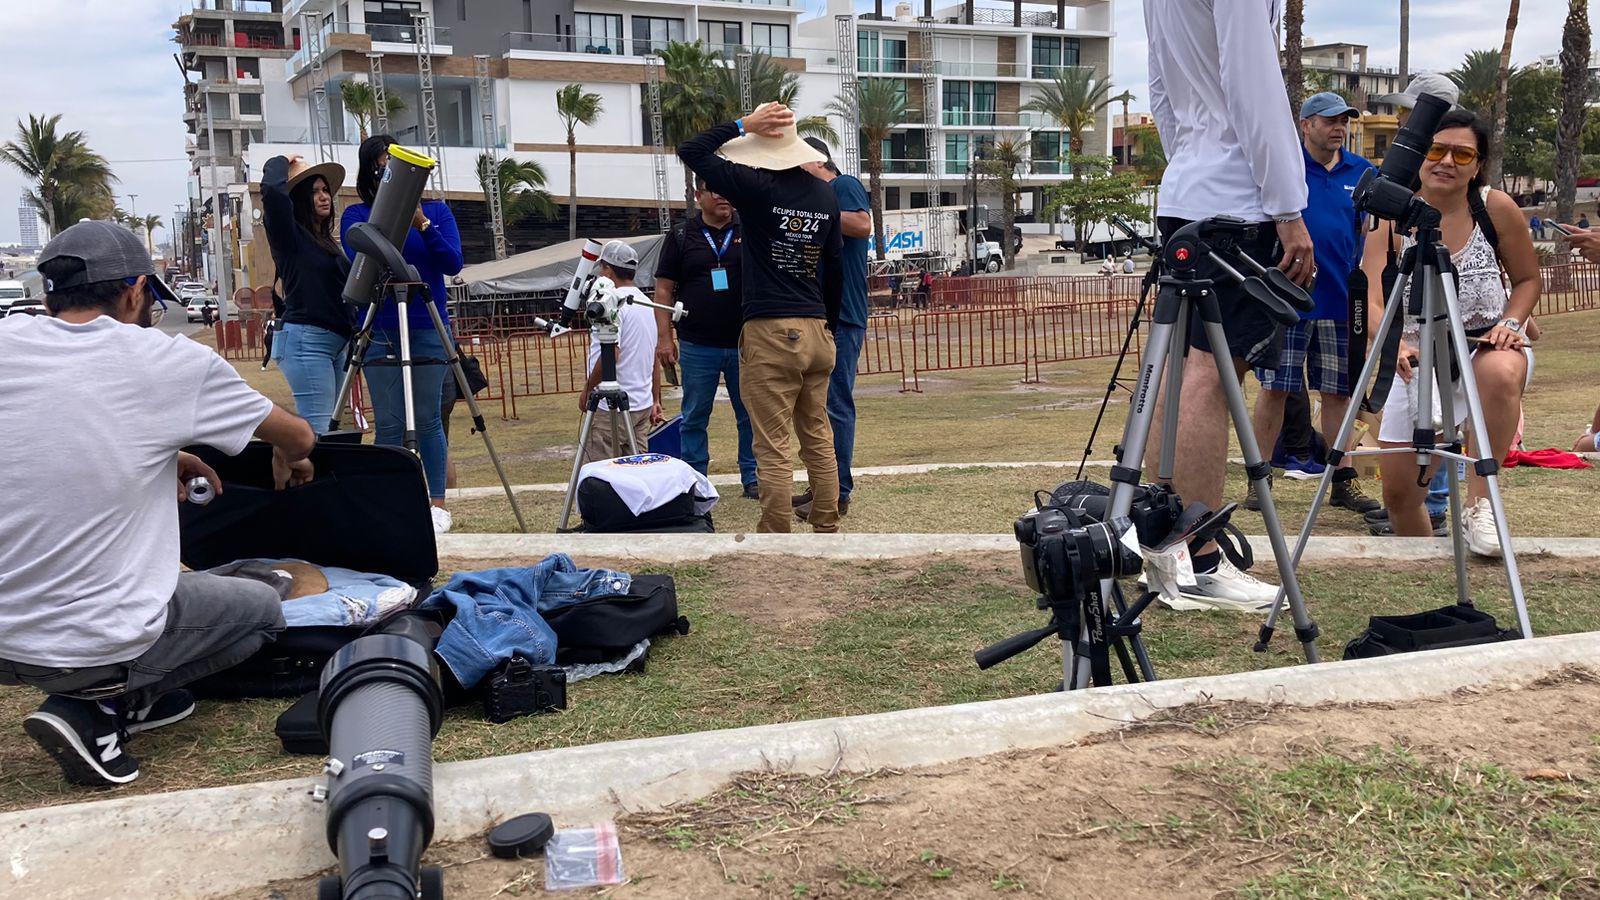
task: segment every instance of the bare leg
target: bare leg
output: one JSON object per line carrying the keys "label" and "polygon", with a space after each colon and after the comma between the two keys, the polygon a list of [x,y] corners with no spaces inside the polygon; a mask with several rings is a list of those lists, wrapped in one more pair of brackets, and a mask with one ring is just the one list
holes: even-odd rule
{"label": "bare leg", "polygon": [[[1523,353],[1506,351],[1475,352],[1472,361],[1492,454],[1497,460],[1504,460],[1518,427],[1527,361]],[[1467,496],[1471,502],[1488,496],[1485,480],[1469,468]]]}
{"label": "bare leg", "polygon": [[1600,426],[1600,407],[1597,407],[1589,429],[1589,434],[1579,437],[1573,447],[1573,452],[1593,452],[1600,448]]}
{"label": "bare leg", "polygon": [[[1257,443],[1264,457],[1270,459],[1275,445],[1282,429],[1288,392],[1279,391],[1263,388],[1254,407],[1252,419]],[[1324,426],[1326,429],[1326,407],[1324,407]]]}
{"label": "bare leg", "polygon": [[[1349,397],[1319,392],[1321,407],[1320,418],[1324,438],[1330,441],[1335,438],[1346,414],[1351,401]],[[1348,451],[1353,447],[1355,435],[1353,430],[1346,446],[1337,449]]]}
{"label": "bare leg", "polygon": [[[1179,414],[1177,450],[1172,486],[1185,502],[1200,502],[1214,510],[1221,507],[1227,470],[1227,454],[1231,420],[1214,360],[1209,353],[1189,347],[1184,367]],[[1146,472],[1156,472],[1159,454],[1162,423],[1162,400],[1158,396],[1145,462]],[[1241,360],[1235,360],[1236,371],[1241,378],[1246,368]],[[1214,541],[1199,549],[1200,554],[1212,552],[1216,547]]]}
{"label": "bare leg", "polygon": [[[1411,454],[1382,454],[1379,458],[1384,506],[1389,510],[1390,521],[1396,535],[1407,536],[1432,536],[1433,530],[1424,503],[1427,487],[1417,485],[1417,472],[1416,457]],[[1379,442],[1383,448],[1410,447],[1408,442]],[[1435,461],[1428,469],[1429,480],[1439,464]],[[1403,385],[1396,385],[1396,389],[1403,389]]]}

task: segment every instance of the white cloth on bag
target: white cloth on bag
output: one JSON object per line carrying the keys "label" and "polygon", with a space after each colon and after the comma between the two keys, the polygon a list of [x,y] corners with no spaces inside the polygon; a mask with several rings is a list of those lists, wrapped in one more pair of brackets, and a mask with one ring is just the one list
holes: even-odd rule
{"label": "white cloth on bag", "polygon": [[[680,459],[656,453],[638,455],[591,462],[580,468],[579,482],[595,477],[609,483],[620,499],[635,516],[651,511],[687,492],[692,492],[695,501],[694,514],[702,516],[718,503],[719,494],[706,476],[698,472]],[[580,493],[578,501],[580,517],[582,513]]]}
{"label": "white cloth on bag", "polygon": [[12,316],[0,321],[0,502],[0,659],[64,669],[134,660],[160,637],[180,571],[177,493],[177,450],[193,444],[209,445],[231,455],[241,452],[273,404],[246,384],[230,364],[209,348],[187,339],[101,317],[80,325],[49,317]]}

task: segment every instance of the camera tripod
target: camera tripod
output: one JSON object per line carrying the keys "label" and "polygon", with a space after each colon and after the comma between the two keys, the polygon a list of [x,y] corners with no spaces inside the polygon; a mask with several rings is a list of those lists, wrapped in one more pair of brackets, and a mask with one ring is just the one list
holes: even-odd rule
{"label": "camera tripod", "polygon": [[[1164,411],[1158,470],[1161,482],[1171,482],[1177,445],[1178,412],[1191,313],[1196,311],[1207,336],[1248,474],[1260,497],[1261,510],[1282,582],[1294,618],[1295,628],[1308,662],[1319,661],[1315,642],[1319,630],[1306,611],[1269,485],[1270,465],[1263,460],[1225,335],[1214,280],[1201,270],[1204,265],[1241,287],[1251,301],[1263,304],[1276,321],[1287,325],[1299,320],[1296,309],[1310,309],[1310,298],[1277,270],[1267,268],[1238,250],[1238,240],[1249,236],[1255,227],[1232,217],[1217,217],[1185,225],[1164,242],[1161,253],[1162,274],[1150,331],[1116,463],[1111,470],[1112,491],[1107,517],[1127,516],[1142,476],[1142,466],[1154,419],[1157,386],[1165,378]],[[1063,641],[1063,674],[1065,684],[1081,688],[1092,683],[1092,660],[1078,650],[1089,643],[1085,626],[1077,643]],[[1102,596],[1114,596],[1108,579],[1101,584]],[[1136,634],[1130,641],[1142,651],[1142,641]]]}
{"label": "camera tripod", "polygon": [[[413,280],[380,282],[379,298],[367,306],[363,321],[352,342],[341,379],[329,428],[332,433],[341,430],[341,418],[357,373],[372,365],[392,365],[400,367],[404,409],[403,446],[414,454],[419,454],[414,404],[413,367],[417,365],[446,365],[456,380],[459,396],[468,404],[475,431],[482,436],[488,455],[504,489],[520,531],[526,532],[525,521],[486,427],[485,419],[472,393],[461,365],[458,350],[433,303],[429,300],[427,283]],[[412,358],[408,310],[413,292],[422,294],[421,304],[428,310],[435,331],[445,349],[446,360],[416,360]],[[372,331],[377,312],[389,292],[392,288],[397,317],[399,357],[369,363],[364,358],[372,339]],[[384,240],[377,232],[357,225],[348,234],[362,233],[360,238],[345,240],[362,252],[370,252],[364,242],[365,238]]]}
{"label": "camera tripod", "polygon": [[1132,394],[1132,386],[1123,384],[1121,373],[1133,341],[1141,326],[1151,290],[1159,285],[1162,274],[1160,246],[1156,241],[1144,237],[1123,219],[1113,216],[1109,221],[1124,232],[1134,241],[1145,247],[1151,256],[1151,263],[1142,280],[1140,294],[1126,332],[1109,380],[1074,478],[1081,479],[1091,454],[1112,395],[1120,388]]}
{"label": "camera tripod", "polygon": [[[1297,566],[1328,491],[1335,470],[1346,457],[1415,453],[1419,468],[1418,485],[1427,485],[1429,464],[1444,460],[1448,474],[1451,533],[1458,604],[1472,606],[1461,520],[1461,479],[1456,463],[1469,463],[1485,480],[1518,625],[1524,638],[1533,635],[1498,482],[1499,462],[1491,449],[1471,361],[1471,349],[1460,312],[1449,249],[1441,243],[1440,212],[1416,199],[1415,243],[1403,255],[1399,273],[1374,336],[1374,346],[1384,347],[1386,352],[1370,354],[1354,386],[1364,388],[1393,349],[1385,342],[1393,332],[1398,345],[1401,307],[1419,328],[1420,360],[1411,377],[1418,387],[1411,449],[1402,447],[1341,451],[1351,435],[1362,404],[1351,403],[1334,441],[1330,443],[1328,464],[1295,546],[1292,560]],[[1453,367],[1460,371],[1477,457],[1465,455],[1455,415],[1454,378],[1449,375]],[[1434,424],[1432,385],[1437,385],[1443,426],[1450,440],[1441,447]],[[1276,606],[1261,631],[1255,650],[1264,652],[1273,635],[1278,611]]]}

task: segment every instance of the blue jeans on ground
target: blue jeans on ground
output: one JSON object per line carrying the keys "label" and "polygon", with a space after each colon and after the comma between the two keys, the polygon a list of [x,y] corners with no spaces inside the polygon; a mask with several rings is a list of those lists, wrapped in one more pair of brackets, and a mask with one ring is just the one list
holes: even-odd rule
{"label": "blue jeans on ground", "polygon": [[565,554],[551,554],[532,567],[496,569],[458,574],[424,601],[423,608],[453,606],[456,612],[438,640],[436,650],[463,686],[470,689],[512,655],[520,655],[537,665],[554,664],[558,639],[542,614],[592,598],[627,593],[631,585],[631,574],[601,569],[581,569]]}
{"label": "blue jeans on ground", "polygon": [[312,325],[284,323],[273,337],[273,355],[293,393],[297,414],[308,422],[319,436],[326,432],[331,420],[348,340],[337,333]]}
{"label": "blue jeans on ground", "polygon": [[841,322],[835,329],[836,359],[830,382],[827,411],[831,421],[840,488],[839,497],[841,501],[848,500],[853,490],[853,478],[851,472],[856,421],[856,414],[853,392],[866,332],[863,328]]}
{"label": "blue jeans on ground", "polygon": [[742,486],[751,487],[757,484],[753,437],[749,416],[741,400],[739,385],[739,349],[705,346],[682,340],[680,344],[680,380],[683,391],[682,402],[681,451],[685,462],[702,474],[707,474],[709,455],[707,429],[719,382],[725,381],[734,414],[738,437],[738,463]]}
{"label": "blue jeans on ground", "polygon": [[[442,364],[447,355],[437,332],[430,329],[412,329],[410,336],[411,357],[414,363],[429,359],[433,364],[413,364],[413,405],[419,450],[431,498],[439,500],[445,497],[448,446],[444,433],[441,410],[442,388],[448,369]],[[376,444],[403,447],[405,424],[401,367],[398,363],[400,345],[398,332],[374,329],[365,357],[364,373],[376,419]],[[394,365],[381,364],[386,358],[394,360]]]}

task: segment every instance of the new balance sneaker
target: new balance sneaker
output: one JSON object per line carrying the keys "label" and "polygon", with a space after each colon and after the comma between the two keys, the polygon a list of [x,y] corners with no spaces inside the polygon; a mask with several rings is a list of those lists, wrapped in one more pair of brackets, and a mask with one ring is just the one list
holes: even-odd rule
{"label": "new balance sneaker", "polygon": [[1309,458],[1290,457],[1283,468],[1285,477],[1297,480],[1307,480],[1319,478],[1325,473],[1326,466]]}
{"label": "new balance sneaker", "polygon": [[1498,557],[1502,556],[1493,510],[1488,498],[1480,498],[1464,511],[1462,527],[1466,545],[1472,553],[1487,557]]}
{"label": "new balance sneaker", "polygon": [[1364,515],[1382,509],[1381,503],[1364,494],[1357,479],[1351,478],[1343,481],[1335,481],[1332,486],[1329,503],[1333,506],[1347,509]]}
{"label": "new balance sneaker", "polygon": [[1218,610],[1262,614],[1269,613],[1280,589],[1277,585],[1266,583],[1238,569],[1224,555],[1217,568],[1209,573],[1196,573],[1197,585],[1181,589],[1178,597],[1162,596],[1159,601],[1162,605],[1175,610]]}
{"label": "new balance sneaker", "polygon": [[163,694],[150,704],[142,709],[128,713],[123,717],[124,731],[130,736],[163,727],[185,719],[195,711],[196,706],[194,697],[189,690],[177,689]]}
{"label": "new balance sneaker", "polygon": [[433,529],[435,534],[444,534],[450,532],[453,522],[452,514],[444,507],[431,506],[431,513]]}
{"label": "new balance sneaker", "polygon": [[96,702],[55,695],[46,699],[39,709],[25,718],[24,729],[60,766],[67,781],[80,786],[105,787],[133,782],[139,775],[137,760],[123,750],[124,731],[117,717],[104,711]]}

